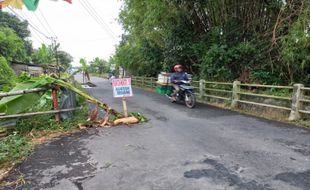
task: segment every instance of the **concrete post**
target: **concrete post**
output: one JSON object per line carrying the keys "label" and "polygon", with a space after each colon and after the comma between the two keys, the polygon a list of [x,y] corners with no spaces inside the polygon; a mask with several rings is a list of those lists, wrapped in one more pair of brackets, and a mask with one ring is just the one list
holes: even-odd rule
{"label": "concrete post", "polygon": [[300,119],[300,115],[299,110],[302,109],[302,102],[299,100],[303,98],[304,94],[303,90],[301,88],[305,87],[304,86],[303,84],[294,84],[293,87],[293,92],[292,99],[291,110],[289,118],[290,121],[292,121]]}
{"label": "concrete post", "polygon": [[231,108],[236,108],[238,104],[238,100],[240,99],[240,95],[237,93],[240,92],[240,83],[241,85],[240,81],[234,81],[233,84],[232,95]]}
{"label": "concrete post", "polygon": [[150,88],[153,89],[154,88],[154,84],[152,83],[154,82],[152,77],[150,80],[151,81],[151,85]]}
{"label": "concrete post", "polygon": [[143,89],[144,85],[144,76],[141,77],[142,82],[142,86],[141,86]]}
{"label": "concrete post", "polygon": [[200,81],[199,79],[199,98],[202,99],[204,98],[205,92],[205,80],[201,79]]}

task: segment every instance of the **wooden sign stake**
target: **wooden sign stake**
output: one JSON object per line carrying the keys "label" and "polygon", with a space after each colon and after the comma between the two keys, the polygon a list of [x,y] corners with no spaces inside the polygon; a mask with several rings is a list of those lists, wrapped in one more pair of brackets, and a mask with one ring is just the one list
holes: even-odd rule
{"label": "wooden sign stake", "polygon": [[128,117],[128,113],[127,106],[126,99],[124,96],[122,99],[123,106],[124,114],[125,117]]}

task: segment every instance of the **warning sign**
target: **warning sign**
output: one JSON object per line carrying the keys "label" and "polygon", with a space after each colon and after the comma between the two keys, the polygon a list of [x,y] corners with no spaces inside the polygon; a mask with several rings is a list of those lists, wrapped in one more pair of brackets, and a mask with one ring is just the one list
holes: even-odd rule
{"label": "warning sign", "polygon": [[119,79],[114,79],[112,80],[113,92],[113,96],[116,98],[130,97],[133,96],[131,84],[131,78],[123,78]]}

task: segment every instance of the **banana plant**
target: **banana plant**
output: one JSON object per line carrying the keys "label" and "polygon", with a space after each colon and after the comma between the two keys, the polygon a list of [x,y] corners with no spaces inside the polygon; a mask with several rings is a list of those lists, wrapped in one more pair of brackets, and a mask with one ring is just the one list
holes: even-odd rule
{"label": "banana plant", "polygon": [[[82,65],[81,69],[83,74],[83,83],[88,82],[90,82],[89,70],[86,59],[82,58],[80,60],[80,64]],[[87,80],[88,81],[85,81],[85,77]]]}
{"label": "banana plant", "polygon": [[[94,104],[103,109],[110,115],[112,115],[119,119],[123,115],[119,113],[113,109],[105,103],[91,96],[85,92],[76,87],[72,84],[56,77],[45,75],[38,77],[33,77],[28,80],[22,82],[17,84],[16,87],[11,90],[12,91],[22,90],[34,88],[49,88],[53,84],[65,88],[74,92],[84,98],[89,102]],[[29,94],[24,94],[13,96],[5,97],[0,100],[0,113],[5,114],[15,114],[22,113],[30,109],[35,105],[40,98],[40,94],[36,93]]]}

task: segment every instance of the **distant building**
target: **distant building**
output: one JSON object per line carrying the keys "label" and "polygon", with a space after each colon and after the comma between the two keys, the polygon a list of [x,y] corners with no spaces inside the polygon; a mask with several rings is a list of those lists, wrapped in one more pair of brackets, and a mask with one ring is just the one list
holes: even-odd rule
{"label": "distant building", "polygon": [[15,71],[16,75],[19,75],[24,72],[29,73],[29,74],[34,76],[38,76],[45,73],[51,73],[56,72],[56,67],[51,65],[40,65],[25,63],[12,63],[11,66],[14,71]]}

